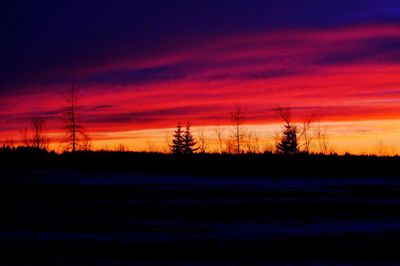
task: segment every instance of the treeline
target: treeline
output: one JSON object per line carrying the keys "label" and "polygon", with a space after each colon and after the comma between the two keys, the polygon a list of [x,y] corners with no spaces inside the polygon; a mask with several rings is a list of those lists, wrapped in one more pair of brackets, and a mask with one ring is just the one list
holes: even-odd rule
{"label": "treeline", "polygon": [[[281,127],[271,136],[261,136],[256,132],[251,132],[246,126],[247,114],[241,105],[236,104],[227,118],[229,126],[214,128],[213,137],[201,130],[193,134],[191,122],[186,120],[185,125],[178,121],[175,131],[167,136],[164,148],[154,143],[148,142],[148,152],[155,153],[187,154],[200,153],[239,154],[256,154],[271,153],[289,156],[300,154],[315,154],[332,155],[336,153],[331,144],[326,129],[317,124],[317,115],[312,113],[305,114],[301,119],[294,119],[291,109],[287,107],[278,107],[273,110],[277,119],[281,120]],[[65,105],[60,116],[63,122],[64,137],[59,149],[65,152],[89,151],[93,150],[90,136],[80,122],[81,115],[79,111],[78,99],[75,87],[72,83],[65,96]],[[30,121],[29,127],[21,130],[21,140],[22,146],[41,150],[49,150],[51,140],[46,132],[46,118],[38,116],[33,116]],[[388,155],[386,146],[381,142],[377,144],[375,155]],[[115,150],[121,152],[129,151],[125,144],[120,144]],[[1,146],[1,149],[16,147],[11,140]]]}
{"label": "treeline", "polygon": [[[193,134],[191,124],[188,120],[185,124],[178,122],[176,129],[166,140],[166,148],[162,149],[148,142],[148,152],[157,153],[187,154],[200,153],[238,154],[249,153],[253,154],[270,153],[274,153],[288,155],[293,155],[303,153],[336,154],[329,142],[326,132],[319,127],[314,127],[313,124],[316,120],[314,115],[307,115],[304,120],[299,124],[293,120],[290,108],[285,108],[281,107],[274,110],[278,118],[282,120],[283,124],[280,131],[277,131],[273,137],[273,143],[261,144],[267,137],[262,137],[258,133],[249,131],[246,127],[246,115],[242,108],[238,104],[229,117],[232,126],[220,127],[216,127],[214,131],[215,138],[213,139],[202,130],[197,132],[197,134]],[[62,115],[65,135],[62,146],[62,150],[66,152],[89,151],[93,150],[90,137],[81,125],[79,120],[80,116],[76,103],[77,99],[73,87],[70,92],[69,104],[65,107],[65,111]],[[42,117],[31,117],[29,128],[21,129],[23,147],[39,149],[45,150],[49,150],[49,146],[50,140],[46,133],[46,120]],[[129,150],[124,144],[120,144],[114,151],[124,152]],[[10,148],[14,147],[13,143],[8,143],[1,146],[4,148]],[[211,141],[214,141],[212,150],[210,146]],[[312,145],[317,148],[311,149]]]}
{"label": "treeline", "polygon": [[127,152],[83,151],[58,153],[26,147],[17,147],[0,149],[0,169],[2,169],[2,179],[6,178],[9,172],[11,177],[19,171],[37,171],[51,174],[52,170],[61,171],[72,171],[76,170],[83,171],[105,173],[131,172],[162,175],[203,176],[263,176],[278,177],[293,176],[316,177],[350,177],[354,176],[359,177],[374,176],[399,177],[398,165],[400,164],[400,157],[356,156],[347,154],[343,156],[299,153],[293,156],[273,153],[253,154],[246,153],[240,154],[222,154],[196,153],[189,155],[175,155],[159,153],[137,152]]}
{"label": "treeline", "polygon": [[[218,149],[217,153],[224,154],[241,154],[248,153],[252,154],[269,153],[273,153],[287,155],[294,155],[303,153],[307,154],[314,153],[329,155],[330,154],[336,154],[330,143],[325,129],[313,125],[317,120],[315,114],[307,114],[299,124],[293,118],[290,107],[279,107],[274,109],[274,114],[283,122],[280,131],[275,132],[272,143],[261,145],[262,139],[257,133],[249,131],[245,126],[246,118],[246,114],[240,105],[236,105],[230,116],[231,126],[226,128],[217,127],[214,132],[216,139],[214,146]],[[173,154],[180,154],[205,153],[210,152],[209,149],[210,138],[201,130],[196,137],[191,130],[191,125],[189,121],[183,126],[179,121],[173,134],[172,141],[168,141],[169,152]]]}

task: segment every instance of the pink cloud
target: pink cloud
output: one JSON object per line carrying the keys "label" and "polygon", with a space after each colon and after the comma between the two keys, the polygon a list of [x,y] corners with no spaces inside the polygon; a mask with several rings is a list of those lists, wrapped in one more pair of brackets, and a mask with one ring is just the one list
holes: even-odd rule
{"label": "pink cloud", "polygon": [[[400,58],[400,50],[388,45],[399,41],[400,27],[389,25],[363,26],[320,31],[305,30],[213,37],[199,43],[188,43],[179,52],[169,53],[158,52],[149,56],[144,55],[139,58],[127,57],[123,60],[78,70],[80,101],[82,108],[82,121],[89,130],[110,132],[128,130],[173,127],[177,120],[189,119],[197,126],[228,123],[229,112],[236,101],[247,107],[251,123],[265,123],[273,121],[272,108],[278,105],[292,106],[299,115],[310,110],[316,112],[325,120],[342,121],[394,118],[400,116],[400,106],[392,99],[400,99],[400,62],[390,60],[396,57]],[[60,131],[59,113],[64,104],[62,91],[69,84],[45,85],[27,89],[26,94],[5,96],[4,103],[0,108],[3,124],[7,121],[10,126],[2,131],[4,135],[16,134],[17,130],[27,124],[27,120],[31,114],[45,114],[49,119],[50,131]],[[99,106],[107,106],[107,108],[95,108]]]}

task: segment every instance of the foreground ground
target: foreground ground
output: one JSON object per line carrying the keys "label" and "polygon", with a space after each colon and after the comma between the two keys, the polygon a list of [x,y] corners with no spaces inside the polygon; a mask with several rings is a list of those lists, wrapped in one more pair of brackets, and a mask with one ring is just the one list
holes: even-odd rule
{"label": "foreground ground", "polygon": [[219,264],[276,263],[364,263],[368,262],[397,263],[400,259],[400,179],[387,177],[318,178],[292,177],[208,177],[168,176],[131,173],[97,173],[93,171],[38,170],[32,171],[15,170],[1,172],[0,191],[2,197],[0,223],[0,263],[80,265],[95,264],[122,265],[135,263],[151,264],[172,263],[176,264],[207,263]]}

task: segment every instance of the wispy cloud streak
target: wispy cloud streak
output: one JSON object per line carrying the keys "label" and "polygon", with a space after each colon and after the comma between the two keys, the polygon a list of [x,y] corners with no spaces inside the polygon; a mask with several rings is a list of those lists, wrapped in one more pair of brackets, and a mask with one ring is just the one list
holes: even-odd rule
{"label": "wispy cloud streak", "polygon": [[[151,54],[138,57],[128,55],[123,59],[100,65],[95,65],[75,70],[74,79],[79,88],[83,122],[89,130],[114,132],[126,130],[172,127],[178,120],[191,120],[193,124],[200,126],[228,123],[228,114],[234,103],[239,100],[248,110],[251,124],[273,122],[272,108],[278,105],[292,106],[298,115],[311,110],[317,113],[326,121],[345,121],[379,119],[389,119],[400,117],[400,107],[395,99],[400,99],[400,26],[387,24],[346,27],[324,30],[286,30],[249,34],[240,34],[212,37],[188,44],[175,52]],[[42,85],[23,86],[24,94],[3,93],[3,103],[0,107],[2,121],[12,121],[13,125],[2,132],[9,134],[22,127],[31,113],[43,114],[51,119],[50,129],[58,130],[60,123],[56,121],[63,103],[62,90],[69,86],[70,80],[59,78],[56,74],[43,76]],[[53,74],[61,71],[56,69]]]}

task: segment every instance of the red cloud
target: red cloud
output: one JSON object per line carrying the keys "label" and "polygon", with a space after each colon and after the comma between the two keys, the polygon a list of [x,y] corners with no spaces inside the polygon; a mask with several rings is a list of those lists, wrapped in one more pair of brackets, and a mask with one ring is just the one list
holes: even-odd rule
{"label": "red cloud", "polygon": [[[179,52],[146,56],[124,60],[77,70],[77,75],[83,124],[91,131],[117,131],[154,128],[173,127],[177,120],[191,120],[197,126],[229,123],[229,112],[237,101],[247,108],[250,123],[267,123],[273,120],[272,109],[276,106],[291,106],[298,116],[307,111],[317,112],[324,120],[340,121],[396,118],[400,115],[400,48],[394,44],[400,43],[400,27],[388,25],[376,26],[365,26],[319,31],[303,30],[215,37],[184,46]],[[43,85],[26,89],[23,95],[4,96],[4,103],[0,108],[2,115],[4,139],[16,134],[17,130],[27,124],[27,119],[33,114],[45,114],[48,118],[51,131],[58,131],[60,127],[59,117],[64,101],[61,91],[70,84],[49,85],[45,79]],[[97,106],[107,106],[107,108],[94,108]]]}

